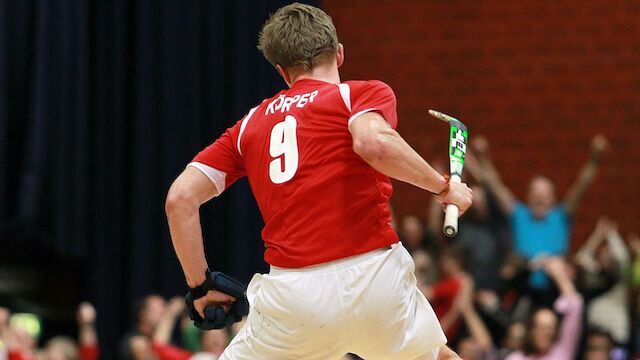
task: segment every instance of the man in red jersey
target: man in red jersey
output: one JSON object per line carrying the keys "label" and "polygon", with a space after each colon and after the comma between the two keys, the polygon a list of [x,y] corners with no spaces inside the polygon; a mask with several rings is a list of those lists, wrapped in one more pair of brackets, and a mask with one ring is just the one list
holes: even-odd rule
{"label": "man in red jersey", "polygon": [[[295,3],[279,9],[265,24],[260,35],[258,47],[290,87],[255,107],[211,145],[197,155],[173,184],[167,197],[166,209],[173,243],[189,286],[193,289],[206,282],[208,268],[204,254],[198,207],[222,192],[240,177],[247,176],[265,222],[262,234],[266,246],[265,259],[271,266],[270,274],[255,274],[246,292],[251,308],[246,324],[224,352],[221,359],[339,359],[348,352],[370,359],[458,358],[445,345],[446,339],[430,305],[416,287],[412,261],[391,227],[389,204],[392,188],[388,176],[434,193],[440,203],[457,205],[463,213],[471,204],[471,190],[464,184],[449,183],[410,147],[395,130],[397,120],[395,96],[390,87],[379,81],[340,81],[338,67],[344,62],[344,51],[330,17],[320,9]],[[212,290],[192,303],[201,317],[208,306],[228,307],[236,299],[222,292]]]}

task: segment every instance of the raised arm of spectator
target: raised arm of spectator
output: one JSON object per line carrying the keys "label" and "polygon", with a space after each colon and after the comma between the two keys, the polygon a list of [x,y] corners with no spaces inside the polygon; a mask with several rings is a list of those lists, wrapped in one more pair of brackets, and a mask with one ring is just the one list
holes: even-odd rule
{"label": "raised arm of spectator", "polygon": [[78,325],[78,335],[79,355],[81,360],[97,360],[99,356],[99,346],[97,333],[95,324],[97,315],[94,306],[87,302],[82,302],[78,307],[76,317]]}
{"label": "raised arm of spectator", "polygon": [[598,221],[594,230],[586,241],[576,253],[575,258],[578,265],[589,272],[594,272],[598,270],[599,266],[595,257],[595,252],[602,242],[606,239],[609,220],[603,217],[601,217]]}
{"label": "raised arm of spectator", "polygon": [[581,199],[586,190],[593,181],[602,156],[608,146],[608,141],[603,135],[597,135],[592,139],[591,146],[591,156],[587,162],[579,173],[577,178],[569,190],[563,202],[566,210],[569,214],[574,214]]}
{"label": "raised arm of spectator", "polygon": [[563,318],[558,338],[552,349],[554,356],[549,358],[553,358],[574,359],[578,344],[580,340],[580,336],[575,335],[580,334],[583,324],[582,314],[583,306],[583,302],[582,298],[577,291],[569,275],[567,268],[568,266],[562,258],[558,257],[552,257],[545,260],[544,269],[555,282],[561,294],[554,304],[554,308],[558,313],[563,314]]}
{"label": "raised arm of spectator", "polygon": [[[464,174],[470,175],[476,182],[481,183],[485,183],[485,173],[475,153],[472,149],[466,153],[464,170]],[[480,137],[480,141],[486,141],[485,137]],[[483,144],[480,145],[483,146]]]}
{"label": "raised arm of spectator", "polygon": [[474,284],[472,280],[469,280],[467,285],[462,290],[460,305],[462,316],[471,336],[485,353],[492,351],[493,345],[490,334],[485,324],[476,311],[473,304]]}
{"label": "raised arm of spectator", "polygon": [[610,227],[606,234],[607,243],[610,251],[617,264],[619,269],[625,269],[630,265],[631,261],[631,257],[628,248],[620,234],[617,228],[617,224],[611,223]]}
{"label": "raised arm of spectator", "polygon": [[504,213],[508,215],[512,213],[516,201],[515,197],[508,187],[504,184],[489,155],[489,144],[485,137],[477,136],[472,143],[472,149],[475,154],[478,163],[481,170],[480,180],[488,187],[495,197],[499,207]]}
{"label": "raised arm of spectator", "polygon": [[180,314],[185,310],[185,303],[183,297],[175,297],[170,300],[166,309],[154,332],[152,340],[154,344],[169,344],[170,342],[173,331]]}

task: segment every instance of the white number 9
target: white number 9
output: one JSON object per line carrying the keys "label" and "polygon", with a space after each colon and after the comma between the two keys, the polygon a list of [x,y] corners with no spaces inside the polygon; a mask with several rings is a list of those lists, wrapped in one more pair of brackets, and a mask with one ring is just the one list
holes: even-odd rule
{"label": "white number 9", "polygon": [[276,184],[280,184],[288,181],[292,179],[296,172],[298,167],[298,150],[296,133],[297,121],[293,116],[287,115],[284,121],[276,124],[271,131],[269,155],[275,159],[270,162],[269,171],[269,175],[272,182]]}

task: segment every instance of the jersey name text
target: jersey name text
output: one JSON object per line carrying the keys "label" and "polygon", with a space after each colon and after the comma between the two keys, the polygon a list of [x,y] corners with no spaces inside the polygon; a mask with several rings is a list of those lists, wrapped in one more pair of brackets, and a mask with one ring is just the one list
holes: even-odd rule
{"label": "jersey name text", "polygon": [[297,95],[290,97],[283,95],[279,96],[268,104],[265,114],[266,115],[274,114],[277,110],[283,113],[289,111],[292,105],[296,103],[296,107],[301,108],[308,104],[313,102],[315,97],[319,94],[318,90],[308,93]]}

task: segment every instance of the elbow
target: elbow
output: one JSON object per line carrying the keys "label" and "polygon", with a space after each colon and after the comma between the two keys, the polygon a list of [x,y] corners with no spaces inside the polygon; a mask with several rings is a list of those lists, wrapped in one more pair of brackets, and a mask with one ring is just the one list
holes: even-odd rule
{"label": "elbow", "polygon": [[198,209],[199,205],[194,196],[190,192],[185,189],[179,187],[174,184],[169,191],[166,198],[165,205],[165,212],[168,218],[169,218],[178,214],[191,212]]}

